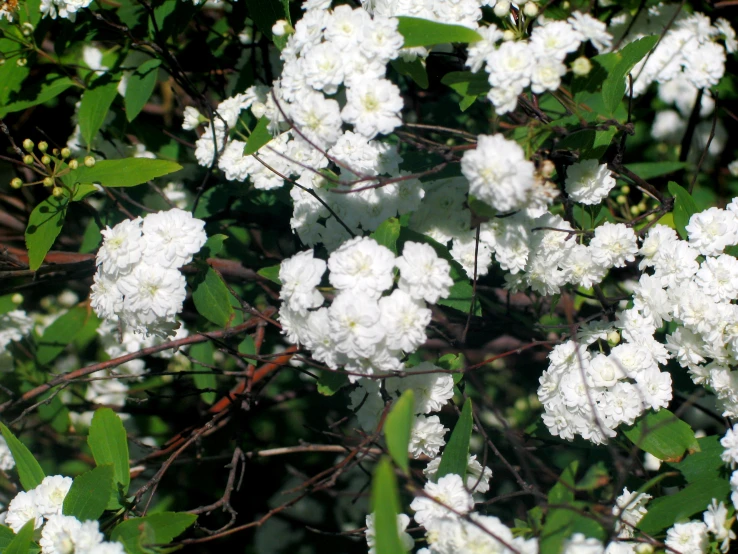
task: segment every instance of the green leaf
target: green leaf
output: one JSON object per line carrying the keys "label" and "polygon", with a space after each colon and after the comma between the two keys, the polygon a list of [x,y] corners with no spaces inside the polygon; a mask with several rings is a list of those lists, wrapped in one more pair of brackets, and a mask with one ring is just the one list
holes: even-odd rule
{"label": "green leaf", "polygon": [[482,39],[480,35],[474,31],[466,27],[459,25],[452,25],[440,23],[418,18],[402,16],[397,18],[399,22],[398,26],[398,30],[403,36],[405,40],[403,46],[408,48],[448,43],[471,43],[476,42]]}
{"label": "green leaf", "polygon": [[423,89],[427,89],[429,84],[428,77],[425,66],[421,59],[419,57],[411,61],[407,61],[401,58],[397,58],[391,62],[394,69],[400,74],[411,78],[417,85]]}
{"label": "green leaf", "polygon": [[[129,553],[139,553],[152,552],[149,550],[143,550],[143,545],[154,544],[167,544],[171,542],[195,522],[197,516],[193,514],[173,512],[162,512],[142,517],[131,518],[118,524],[111,532],[110,540],[121,542]],[[145,542],[140,541],[143,534]]]}
{"label": "green leaf", "polygon": [[35,518],[31,518],[21,529],[18,533],[3,551],[3,554],[28,554],[34,534]]}
{"label": "green leaf", "polygon": [[193,380],[197,388],[202,391],[200,395],[203,401],[210,405],[216,400],[216,394],[215,390],[217,386],[216,376],[213,372],[210,366],[214,366],[214,347],[211,341],[201,343],[195,344],[190,347],[189,353],[190,357],[206,365],[193,364],[192,370],[197,373],[193,373]]}
{"label": "green leaf", "polygon": [[469,71],[463,71],[459,72],[450,72],[443,76],[441,82],[451,88],[456,92],[466,97],[470,96],[474,97],[487,94],[491,88],[488,81],[486,72],[481,72],[473,73]]}
{"label": "green leaf", "polygon": [[73,81],[66,77],[60,77],[56,75],[47,76],[42,83],[25,88],[21,96],[29,99],[12,102],[0,107],[0,117],[4,117],[8,113],[18,112],[26,109],[46,102],[54,98],[59,95],[67,89],[74,85]]}
{"label": "green leaf", "polygon": [[76,517],[79,521],[92,520],[97,520],[104,512],[113,489],[114,468],[111,464],[99,466],[76,477],[63,502],[63,514]]}
{"label": "green leaf", "polygon": [[34,271],[40,267],[46,255],[53,245],[63,226],[69,199],[64,196],[57,198],[50,196],[37,205],[30,215],[25,233],[25,240],[28,251],[29,261],[29,268]]}
{"label": "green leaf", "polygon": [[73,192],[72,201],[80,201],[82,200],[91,194],[99,192],[99,188],[97,186],[89,184],[80,184],[75,187]]}
{"label": "green leaf", "polygon": [[129,122],[133,121],[143,108],[153,92],[157,81],[158,71],[161,61],[157,59],[151,59],[139,66],[129,77],[125,93],[124,104],[126,115]]}
{"label": "green leaf", "polygon": [[0,525],[0,552],[4,552],[7,547],[12,541],[16,536],[14,532],[8,527],[4,525]]}
{"label": "green leaf", "polygon": [[223,248],[224,241],[229,237],[223,234],[216,234],[208,237],[200,252],[200,256],[205,259],[217,256]]}
{"label": "green leaf", "polygon": [[0,296],[0,315],[2,315],[17,309],[19,305],[13,301],[13,297],[17,295],[14,294],[9,294]]}
{"label": "green leaf", "polygon": [[[467,314],[471,308],[473,295],[473,287],[466,277],[455,281],[449,291],[449,296],[444,299],[440,299],[437,304],[450,307]],[[481,316],[481,306],[478,300],[475,305],[474,315]]]}
{"label": "green leaf", "polygon": [[665,409],[655,412],[650,412],[638,418],[633,426],[627,428],[622,431],[635,445],[659,459],[670,462],[677,462],[681,460],[687,450],[691,452],[699,451],[700,446],[695,437],[694,432],[688,424],[680,420],[672,413]]}
{"label": "green leaf", "polygon": [[44,472],[39,464],[25,445],[12,434],[12,433],[4,424],[0,423],[0,430],[8,445],[10,451],[15,462],[21,484],[26,491],[33,489],[41,483],[45,476]]}
{"label": "green leaf", "polygon": [[724,478],[708,478],[697,480],[675,494],[654,499],[649,504],[647,513],[639,523],[638,528],[645,533],[654,535],[670,527],[678,521],[704,511],[710,504],[713,498],[719,501],[726,499],[731,490],[728,480]]}
{"label": "green leaf", "polygon": [[402,393],[401,397],[396,402],[386,419],[384,430],[386,440],[389,453],[396,464],[407,474],[409,470],[408,451],[412,428],[414,421],[414,394],[412,390],[408,389]]}
{"label": "green leaf", "polygon": [[665,162],[648,162],[627,164],[625,167],[643,179],[646,180],[670,174],[690,166],[687,162],[675,162],[667,161]]}
{"label": "green leaf", "polygon": [[114,80],[109,74],[105,74],[94,81],[90,87],[83,93],[78,114],[79,120],[80,131],[88,149],[89,150],[95,137],[103,124],[117,93],[118,81]]}
{"label": "green leaf", "polygon": [[245,0],[249,15],[254,21],[258,29],[270,40],[277,37],[273,37],[272,32],[272,28],[275,22],[281,19],[285,19],[290,20],[289,14],[284,12],[287,5],[284,0]]}
{"label": "green leaf", "polygon": [[349,384],[348,377],[346,374],[338,371],[321,371],[317,384],[318,393],[325,396],[332,396],[342,388]]}
{"label": "green leaf", "polygon": [[246,156],[256,153],[260,149],[271,141],[273,138],[267,128],[269,124],[269,118],[262,116],[252,131],[249,137],[243,153]]}
{"label": "green leaf", "polygon": [[376,554],[404,554],[405,550],[400,541],[397,522],[397,516],[400,512],[400,505],[396,479],[389,458],[383,457],[377,465],[373,475],[371,500],[372,510],[374,515],[375,545]]}
{"label": "green leaf", "polygon": [[393,217],[386,220],[379,225],[379,227],[369,236],[379,244],[387,248],[397,255],[397,241],[399,237],[401,226],[398,218]]}
{"label": "green leaf", "polygon": [[632,71],[633,67],[649,53],[659,40],[659,35],[650,35],[637,40],[626,45],[623,49],[618,52],[620,60],[617,64],[609,73],[602,86],[602,94],[605,106],[609,113],[614,113],[623,97],[626,90],[625,78]]}
{"label": "green leaf", "polygon": [[460,476],[465,483],[469,454],[469,445],[473,426],[472,403],[469,397],[465,402],[459,419],[443,452],[436,477],[438,479],[448,474],[456,474]]}
{"label": "green leaf", "polygon": [[710,478],[718,478],[721,474],[725,466],[722,456],[724,449],[720,442],[720,437],[716,436],[709,436],[698,438],[699,451],[687,455],[684,459],[677,463],[668,463],[669,466],[681,472],[687,482],[691,483]]}
{"label": "green leaf", "polygon": [[65,313],[57,318],[43,333],[37,344],[36,356],[36,360],[39,366],[45,366],[54,360],[70,344],[85,325],[90,314],[85,306],[78,306],[69,310]]}
{"label": "green leaf", "polygon": [[117,499],[117,483],[122,486],[124,493],[127,492],[130,482],[129,454],[126,431],[120,418],[111,408],[99,408],[94,414],[90,427],[87,441],[97,466],[112,465],[114,469],[114,481],[116,497]]}
{"label": "green leaf", "polygon": [[[547,515],[540,538],[540,552],[560,552],[563,541],[572,534],[576,512],[572,509],[574,500],[575,480],[579,462],[575,460],[566,468],[557,482],[550,490],[548,496],[548,503],[553,506],[563,506],[550,509]],[[571,505],[571,508],[563,508],[567,505]]]}
{"label": "green leaf", "polygon": [[197,312],[210,321],[221,327],[227,326],[231,321],[234,314],[234,310],[230,303],[230,294],[225,284],[219,275],[209,266],[204,274],[200,273],[194,284],[192,296]]}
{"label": "green leaf", "polygon": [[98,161],[93,167],[82,166],[70,173],[69,177],[73,183],[92,184],[99,184],[105,187],[130,187],[145,183],[155,178],[170,174],[181,170],[182,166],[174,162],[164,160],[144,158],[126,158],[122,159]]}
{"label": "green leaf", "polygon": [[694,200],[688,191],[673,181],[668,182],[668,190],[675,200],[674,205],[673,215],[675,227],[682,239],[687,239],[688,235],[686,228],[692,215],[698,212],[696,204]]}
{"label": "green leaf", "polygon": [[279,278],[280,265],[277,265],[258,269],[257,274],[281,286],[281,281]]}

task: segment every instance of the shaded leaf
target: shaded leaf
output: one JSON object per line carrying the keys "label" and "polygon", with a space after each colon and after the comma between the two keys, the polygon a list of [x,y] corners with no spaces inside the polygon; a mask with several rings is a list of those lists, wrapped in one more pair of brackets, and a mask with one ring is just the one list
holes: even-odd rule
{"label": "shaded leaf", "polygon": [[21,484],[26,491],[33,489],[43,481],[45,474],[41,467],[34,457],[25,445],[12,434],[12,433],[4,424],[0,423],[0,430],[7,443],[14,460]]}
{"label": "shaded leaf", "polygon": [[691,452],[699,451],[699,444],[695,438],[694,432],[690,426],[676,417],[672,412],[662,408],[659,412],[649,412],[638,418],[633,426],[623,429],[623,433],[638,447],[661,460],[673,462],[680,461],[687,449]]}
{"label": "shaded leaf", "polygon": [[652,178],[670,174],[685,168],[689,165],[687,162],[675,162],[668,161],[664,162],[650,162],[626,164],[625,167],[643,179],[647,180]]}
{"label": "shaded leaf", "polygon": [[489,92],[491,87],[485,72],[481,72],[473,73],[469,71],[462,71],[460,72],[450,72],[444,75],[441,82],[463,96],[471,96],[475,97],[481,95],[485,95]]}
{"label": "shaded leaf", "polygon": [[34,530],[35,518],[31,518],[20,530],[17,534],[3,551],[3,554],[28,554],[34,534]]}
{"label": "shaded leaf", "polygon": [[82,330],[91,314],[85,306],[76,306],[57,318],[44,331],[37,344],[36,357],[37,362],[40,366],[44,366],[55,360],[74,339],[77,334]]}
{"label": "shaded leaf", "polygon": [[127,552],[147,552],[142,549],[143,545],[156,544],[167,544],[171,542],[193,524],[197,518],[195,514],[172,512],[163,512],[141,517],[131,518],[118,524],[111,532],[111,540],[120,542],[125,545]]}
{"label": "shaded leaf", "polygon": [[374,515],[375,545],[376,554],[402,554],[406,552],[400,540],[397,523],[397,516],[400,512],[400,505],[396,479],[389,458],[383,457],[377,465],[373,475],[371,500],[372,510]]}
{"label": "shaded leaf", "polygon": [[109,464],[99,466],[76,477],[63,502],[63,514],[76,517],[79,521],[92,520],[97,520],[104,512],[110,498],[111,490],[113,490],[114,468]]}
{"label": "shaded leaf", "polygon": [[326,396],[332,396],[342,388],[349,384],[348,377],[345,373],[334,371],[321,371],[317,384],[317,389],[320,394]]}
{"label": "shaded leaf", "polygon": [[449,440],[443,451],[441,461],[436,476],[436,480],[448,474],[456,474],[460,476],[465,483],[469,454],[469,444],[471,436],[473,424],[472,405],[471,399],[467,398],[464,404],[460,417],[456,424]]}
{"label": "shaded leaf", "polygon": [[280,265],[277,265],[258,269],[257,274],[279,285],[283,284],[279,278]]}
{"label": "shaded leaf", "polygon": [[107,160],[98,161],[93,167],[82,166],[68,175],[72,183],[91,184],[99,184],[105,187],[130,187],[145,183],[152,179],[173,173],[182,169],[181,165],[171,161],[145,158],[123,158],[125,159]]}
{"label": "shaded leaf", "polygon": [[421,59],[418,57],[411,61],[407,61],[400,57],[390,62],[395,70],[402,75],[410,77],[417,85],[423,89],[427,89],[429,84],[428,77],[425,66]]}
{"label": "shaded leaf", "polygon": [[668,182],[668,190],[675,200],[673,214],[674,224],[681,238],[686,240],[688,236],[686,229],[690,219],[698,210],[694,200],[688,191],[673,181]]}
{"label": "shaded leaf", "polygon": [[403,46],[408,48],[448,43],[472,43],[483,39],[478,33],[464,26],[445,24],[418,18],[402,16],[397,18],[399,22],[398,26],[398,30],[403,36],[405,40]]}
{"label": "shaded leaf", "polygon": [[24,89],[22,97],[27,99],[12,102],[0,107],[0,117],[4,117],[5,114],[21,111],[33,106],[44,103],[56,97],[69,88],[74,85],[73,81],[66,77],[61,77],[57,75],[49,75],[42,83]]}
{"label": "shaded leaf", "polygon": [[25,240],[28,251],[30,269],[36,271],[41,265],[46,255],[53,245],[63,226],[69,199],[64,196],[57,198],[50,196],[37,205],[30,215],[25,233]]}
{"label": "shaded leaf", "polygon": [[[94,414],[90,427],[87,441],[97,466],[112,465],[114,469],[114,483],[122,485],[123,491],[127,492],[130,481],[129,456],[127,435],[120,417],[110,408],[99,408]],[[117,487],[115,491],[117,497]]]}
{"label": "shaded leaf", "polygon": [[396,402],[387,416],[384,428],[385,436],[389,453],[396,464],[407,474],[409,470],[408,450],[414,419],[414,394],[412,390],[408,389],[402,393],[401,397]]}
{"label": "shaded leaf", "polygon": [[253,154],[270,142],[273,138],[271,134],[267,128],[269,124],[269,118],[262,116],[252,131],[249,137],[243,153],[245,156]]}
{"label": "shaded leaf", "polygon": [[158,69],[162,62],[157,59],[152,59],[147,61],[137,68],[129,77],[125,92],[124,103],[125,110],[128,121],[133,121],[143,108],[148,101],[155,87],[158,74]]}
{"label": "shaded leaf", "polygon": [[656,44],[659,39],[659,35],[649,35],[632,42],[628,44],[619,51],[620,60],[609,73],[602,86],[602,94],[605,106],[609,113],[614,113],[626,91],[626,77],[632,70],[635,65],[646,56]]}
{"label": "shaded leaf", "polygon": [[230,303],[230,292],[221,278],[211,267],[208,267],[203,276],[202,273],[194,285],[192,296],[197,312],[210,321],[221,327],[227,326],[231,321],[234,314],[234,310]]}
{"label": "shaded leaf", "polygon": [[189,356],[205,365],[194,363],[192,369],[194,373],[193,378],[196,387],[202,391],[200,395],[203,401],[210,405],[216,400],[216,394],[215,389],[217,385],[216,375],[211,368],[214,364],[214,347],[212,342],[208,341],[192,345],[189,350]]}
{"label": "shaded leaf", "polygon": [[272,28],[275,22],[281,19],[286,19],[290,21],[289,14],[284,10],[288,5],[285,0],[245,0],[246,5],[250,16],[254,21],[258,29],[270,40],[277,37],[273,37]]}
{"label": "shaded leaf", "polygon": [[208,237],[206,242],[201,249],[200,254],[205,259],[217,256],[223,248],[224,241],[229,237],[223,234],[216,234]]}
{"label": "shaded leaf", "polygon": [[723,447],[720,443],[720,437],[712,435],[696,439],[699,446],[699,450],[688,455],[679,462],[667,464],[680,472],[688,483],[692,483],[701,480],[719,477],[725,468],[725,464],[722,459]]}
{"label": "shaded leaf", "polygon": [[87,90],[83,93],[78,114],[79,120],[80,132],[89,150],[95,137],[103,124],[107,114],[117,94],[118,81],[114,80],[109,74],[105,74],[97,78]]}
{"label": "shaded leaf", "polygon": [[[576,512],[572,509],[574,500],[575,480],[579,462],[575,460],[566,468],[555,485],[550,490],[548,496],[549,505],[558,506],[549,510],[540,537],[540,552],[560,552],[563,541],[572,534]],[[568,504],[572,508],[565,508]]]}
{"label": "shaded leaf", "polygon": [[399,237],[401,226],[398,218],[392,217],[394,218],[389,218],[380,224],[379,227],[369,236],[379,244],[387,248],[397,255],[397,241]]}

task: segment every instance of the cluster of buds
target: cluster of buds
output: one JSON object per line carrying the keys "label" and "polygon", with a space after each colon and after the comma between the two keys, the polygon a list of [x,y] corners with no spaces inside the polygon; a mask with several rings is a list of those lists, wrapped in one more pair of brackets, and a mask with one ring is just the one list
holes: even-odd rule
{"label": "cluster of buds", "polygon": [[53,148],[50,155],[48,142],[42,141],[36,145],[32,140],[27,138],[23,141],[22,146],[26,153],[23,157],[23,163],[30,167],[43,178],[37,181],[24,183],[22,179],[17,177],[12,179],[10,183],[12,188],[19,189],[23,187],[41,184],[45,187],[51,188],[53,196],[58,198],[65,194],[65,186],[58,178],[78,168],[81,163],[88,167],[95,166],[95,157],[87,156],[81,161],[77,159],[70,159],[71,153],[69,148]]}

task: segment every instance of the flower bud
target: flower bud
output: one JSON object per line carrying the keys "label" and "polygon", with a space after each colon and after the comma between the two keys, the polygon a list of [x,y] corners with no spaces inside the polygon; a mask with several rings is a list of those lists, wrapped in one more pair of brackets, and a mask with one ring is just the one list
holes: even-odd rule
{"label": "flower bud", "polygon": [[572,63],[571,67],[572,71],[575,75],[580,77],[588,75],[592,69],[592,65],[589,59],[584,56],[580,56],[579,58],[575,59]]}
{"label": "flower bud", "polygon": [[53,178],[51,177],[45,177],[43,180],[43,185],[46,187],[50,187],[54,186],[55,182]]}
{"label": "flower bud", "polygon": [[22,57],[17,59],[16,63],[18,67],[23,67],[27,65],[27,59]]}
{"label": "flower bud", "polygon": [[28,37],[33,33],[34,29],[33,25],[28,22],[24,22],[26,23],[23,23],[21,31],[24,36]]}
{"label": "flower bud", "polygon": [[24,149],[28,152],[32,152],[34,148],[34,143],[31,139],[27,138],[22,143]]}
{"label": "flower bud", "polygon": [[76,170],[78,167],[78,160],[74,159],[73,159],[68,162],[68,167],[72,170]]}
{"label": "flower bud", "polygon": [[508,29],[503,32],[503,41],[511,41],[515,39],[515,32],[511,30]]}
{"label": "flower bud", "polygon": [[52,195],[56,198],[57,198],[61,197],[64,193],[64,189],[60,187],[54,187],[52,191]]}
{"label": "flower bud", "polygon": [[630,187],[626,184],[621,187],[621,192],[626,195],[630,193]]}
{"label": "flower bud", "polygon": [[618,345],[621,339],[619,332],[616,330],[612,330],[608,333],[607,338],[607,340],[608,344],[612,347]]}
{"label": "flower bud", "polygon": [[38,145],[38,149],[43,153],[45,153],[48,149],[48,143],[44,141],[41,141]]}
{"label": "flower bud", "polygon": [[500,18],[505,18],[509,14],[511,6],[511,2],[508,0],[499,0],[495,5],[493,10],[495,15]]}
{"label": "flower bud", "polygon": [[60,153],[62,158],[65,159],[70,157],[71,155],[71,151],[70,149],[65,147],[66,148],[61,149]]}
{"label": "flower bud", "polygon": [[23,162],[28,165],[32,165],[34,162],[34,158],[30,154],[25,156],[24,155]]}
{"label": "flower bud", "polygon": [[92,167],[96,164],[95,159],[93,156],[86,156],[84,159],[84,165],[87,167]]}
{"label": "flower bud", "polygon": [[641,212],[640,208],[638,205],[634,205],[630,207],[630,213],[634,216],[636,216],[640,214]]}
{"label": "flower bud", "polygon": [[627,201],[627,200],[626,196],[622,195],[620,195],[616,197],[616,203],[620,205],[624,205]]}
{"label": "flower bud", "polygon": [[540,174],[545,178],[550,178],[555,171],[555,164],[550,160],[545,160],[541,163],[540,170]]}
{"label": "flower bud", "polygon": [[23,181],[19,178],[15,177],[17,178],[13,178],[10,182],[10,186],[14,189],[20,189],[23,185]]}
{"label": "flower bud", "polygon": [[22,303],[24,299],[23,295],[19,293],[16,293],[11,296],[11,302],[12,302],[17,305]]}
{"label": "flower bud", "polygon": [[536,3],[531,1],[526,3],[523,9],[523,13],[528,17],[534,17],[539,14],[539,9]]}
{"label": "flower bud", "polygon": [[44,165],[48,165],[51,163],[51,159],[48,155],[44,155],[43,157],[42,155],[41,161]]}
{"label": "flower bud", "polygon": [[294,30],[289,24],[286,20],[282,19],[275,22],[272,28],[272,34],[279,37],[283,36],[294,31]]}

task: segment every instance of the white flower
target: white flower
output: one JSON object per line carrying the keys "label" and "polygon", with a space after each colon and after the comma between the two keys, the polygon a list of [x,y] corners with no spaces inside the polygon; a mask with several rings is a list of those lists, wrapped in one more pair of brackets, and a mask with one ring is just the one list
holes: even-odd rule
{"label": "white flower", "polygon": [[309,309],[320,307],[324,300],[323,295],[316,288],[319,284],[327,266],[325,261],[313,257],[312,249],[297,254],[283,261],[280,265],[279,278],[282,284],[280,292],[280,299],[287,303],[292,310],[304,313]]}
{"label": "white flower", "polygon": [[4,349],[11,341],[19,341],[33,329],[34,323],[32,319],[22,310],[13,310],[4,314],[0,315],[0,349]]}
{"label": "white flower", "polygon": [[9,502],[5,524],[8,526],[16,533],[29,521],[35,519],[35,528],[38,529],[43,523],[43,514],[39,511],[36,500],[36,491],[32,490],[27,492],[20,492]]}
{"label": "white flower", "polygon": [[196,108],[190,106],[184,107],[183,122],[182,126],[183,130],[195,130],[200,124],[204,119],[203,117]]}
{"label": "white flower", "polygon": [[435,521],[447,517],[454,518],[458,517],[455,513],[466,514],[473,508],[474,504],[472,497],[467,491],[460,476],[455,474],[449,474],[440,478],[437,483],[427,482],[424,488],[425,496],[418,496],[410,503],[410,508],[416,512],[414,518],[419,524],[427,528],[431,527]]}
{"label": "white flower", "polygon": [[604,554],[604,546],[597,538],[587,538],[583,533],[576,533],[563,543],[561,552],[564,554]]}
{"label": "white flower", "polygon": [[193,256],[200,250],[207,240],[207,236],[204,230],[204,221],[194,218],[190,212],[175,208],[147,215],[142,224],[143,235],[146,245],[146,256],[151,260],[156,260],[157,264],[165,268],[179,268],[191,261]]}
{"label": "white flower", "polygon": [[633,229],[628,227],[623,224],[615,224],[606,222],[595,229],[594,237],[590,242],[589,248],[596,263],[606,267],[623,267],[627,261],[635,261],[635,255],[638,251],[637,239]]}
{"label": "white flower", "polygon": [[479,135],[475,149],[466,151],[462,157],[461,166],[462,173],[469,181],[469,192],[480,200],[491,206],[500,212],[507,212],[522,208],[527,200],[527,194],[534,184],[534,164],[526,159],[523,150],[516,142],[508,140],[501,134],[491,136]]}
{"label": "white flower", "polygon": [[400,272],[399,288],[418,300],[423,299],[429,303],[433,304],[437,302],[439,298],[448,298],[450,287],[454,284],[450,274],[450,264],[444,259],[439,257],[431,245],[423,243],[405,242],[401,256],[394,261]]}
{"label": "white flower", "polygon": [[672,528],[668,529],[665,541],[666,546],[682,554],[701,554],[705,553],[708,545],[707,526],[702,521],[692,521],[685,523],[676,523]]}
{"label": "white flower", "polygon": [[[492,470],[487,467],[483,468],[476,455],[470,455],[468,459],[466,482],[466,488],[473,493],[486,493],[489,489],[489,481],[492,476]],[[441,461],[441,457],[436,457],[428,463],[425,469],[423,469],[423,473],[429,480],[434,481]]]}
{"label": "white flower", "polygon": [[702,254],[707,256],[720,254],[726,246],[736,243],[738,231],[738,218],[732,212],[713,207],[692,215],[686,228],[689,238],[689,243],[693,246]]}
{"label": "white flower", "polygon": [[183,275],[175,269],[168,269],[143,263],[136,266],[132,273],[120,279],[117,284],[125,298],[124,304],[127,315],[135,314],[143,322],[157,318],[172,318],[181,311],[186,295],[185,287],[186,283]]}
{"label": "white flower", "polygon": [[568,195],[576,202],[589,205],[598,204],[607,197],[609,193],[614,187],[616,182],[605,164],[598,164],[597,159],[588,159],[571,165],[567,169],[565,184],[565,189]]}
{"label": "white flower", "polygon": [[561,78],[566,72],[566,66],[558,60],[554,58],[542,58],[537,60],[531,72],[531,90],[538,95],[548,90],[553,91],[557,90],[561,82]]}
{"label": "white flower", "polygon": [[103,237],[103,243],[96,256],[96,263],[103,266],[103,270],[112,276],[127,273],[141,260],[146,244],[142,237],[141,225],[143,220],[139,217],[133,220],[126,220],[118,224],[112,229],[108,226],[100,232]]}
{"label": "white flower", "polygon": [[653,496],[645,493],[631,492],[625,487],[621,495],[616,499],[616,503],[612,510],[612,514],[619,519],[616,522],[616,529],[619,538],[632,538],[634,535],[634,529],[647,512],[645,505]]}
{"label": "white flower", "polygon": [[730,541],[736,539],[736,534],[730,527],[732,523],[727,521],[728,510],[722,501],[718,502],[713,498],[711,504],[703,514],[703,519],[707,527],[708,532],[712,533],[717,541],[722,541],[721,550],[723,553],[727,553],[729,549]]}
{"label": "white flower", "polygon": [[720,441],[724,449],[721,455],[722,459],[726,464],[730,464],[731,469],[735,469],[738,464],[738,424],[735,424],[732,429],[728,429],[726,433]]}
{"label": "white flower", "polygon": [[395,255],[387,248],[380,245],[373,239],[366,237],[357,237],[343,243],[336,251],[332,253],[328,260],[329,280],[332,285],[341,291],[352,291],[367,295],[374,298],[378,298],[382,292],[390,288],[393,280],[392,270],[395,263]]}
{"label": "white flower", "polygon": [[343,120],[354,125],[355,131],[371,139],[378,134],[389,134],[403,122],[399,115],[403,106],[403,101],[397,86],[385,79],[362,79],[354,82],[351,87],[347,89],[347,103],[341,113]]}
{"label": "white flower", "polygon": [[[411,551],[414,545],[414,540],[406,531],[410,521],[410,517],[403,513],[397,515],[397,522],[398,532],[402,546],[405,551]],[[366,516],[366,528],[365,535],[370,554],[376,554],[376,542],[375,535],[376,535],[374,522],[375,516],[373,513]]]}
{"label": "white flower", "polygon": [[50,517],[44,526],[39,543],[42,554],[72,554],[78,551],[76,547],[76,540],[82,526],[81,522],[74,517],[58,514]]}
{"label": "white flower", "polygon": [[386,386],[389,393],[399,395],[404,391],[410,389],[414,391],[414,414],[426,414],[439,411],[454,396],[454,384],[452,375],[440,372],[433,373],[434,370],[439,371],[438,367],[429,362],[423,362],[406,370],[410,375],[387,379]]}
{"label": "white flower", "polygon": [[374,355],[379,345],[385,338],[385,331],[380,323],[381,313],[376,299],[356,291],[339,293],[334,299],[329,309],[330,325],[336,350],[352,358],[368,358]]}
{"label": "white flower", "polygon": [[397,289],[391,295],[383,297],[378,301],[381,312],[381,322],[386,334],[386,345],[393,350],[401,350],[407,353],[414,351],[425,342],[427,338],[425,330],[431,319],[431,311],[425,307],[424,302],[416,300],[404,291]]}
{"label": "white flower", "polygon": [[426,455],[432,458],[436,457],[440,450],[445,444],[444,435],[449,430],[441,424],[438,416],[431,416],[427,417],[420,415],[416,417],[412,430],[409,446],[409,451],[416,460],[422,455]]}
{"label": "white flower", "polygon": [[15,462],[5,439],[0,436],[0,470],[7,471],[11,469],[15,466]]}
{"label": "white flower", "polygon": [[604,23],[587,14],[577,11],[572,14],[567,21],[572,27],[576,31],[585,39],[590,41],[599,52],[610,50],[613,36],[607,32],[607,25]]}
{"label": "white flower", "polygon": [[68,492],[72,485],[73,481],[70,477],[66,477],[59,475],[45,477],[39,485],[34,489],[36,493],[35,499],[39,512],[46,518],[56,515],[61,514],[63,502]]}
{"label": "white flower", "polygon": [[530,47],[537,57],[542,58],[546,57],[555,59],[559,61],[563,61],[566,55],[577,50],[582,40],[583,36],[572,27],[569,23],[562,21],[547,21],[546,23],[535,28],[531,34],[530,43]]}

